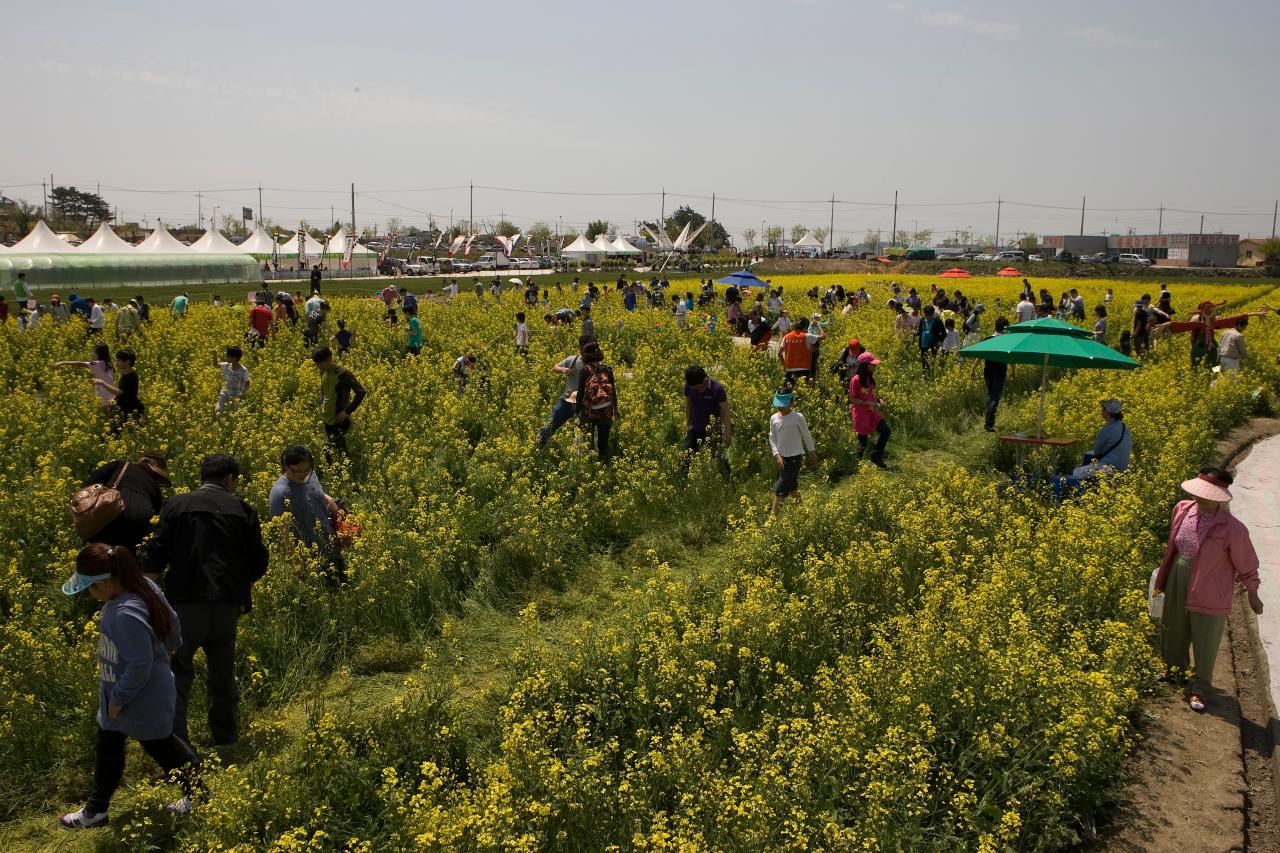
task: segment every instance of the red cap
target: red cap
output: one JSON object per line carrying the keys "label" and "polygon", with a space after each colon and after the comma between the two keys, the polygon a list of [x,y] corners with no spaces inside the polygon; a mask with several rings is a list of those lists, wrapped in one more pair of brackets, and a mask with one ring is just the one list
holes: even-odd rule
{"label": "red cap", "polygon": [[848,348],[861,347],[859,339],[854,338],[849,340],[848,344]]}

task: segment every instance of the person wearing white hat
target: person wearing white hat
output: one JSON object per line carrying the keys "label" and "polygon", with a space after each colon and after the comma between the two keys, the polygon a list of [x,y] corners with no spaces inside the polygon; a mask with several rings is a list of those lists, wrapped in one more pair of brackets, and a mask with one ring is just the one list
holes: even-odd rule
{"label": "person wearing white hat", "polygon": [[[1182,482],[1181,488],[1190,498],[1175,505],[1166,551],[1154,583],[1155,590],[1165,593],[1160,642],[1168,677],[1178,678],[1187,671],[1193,671],[1188,698],[1190,707],[1197,712],[1205,710],[1205,700],[1212,689],[1212,679],[1217,653],[1231,608],[1235,582],[1238,578],[1248,591],[1249,606],[1260,616],[1264,607],[1259,595],[1258,559],[1246,526],[1229,512],[1231,475],[1218,467],[1204,467],[1197,477]],[[1194,671],[1188,652],[1194,652]]]}

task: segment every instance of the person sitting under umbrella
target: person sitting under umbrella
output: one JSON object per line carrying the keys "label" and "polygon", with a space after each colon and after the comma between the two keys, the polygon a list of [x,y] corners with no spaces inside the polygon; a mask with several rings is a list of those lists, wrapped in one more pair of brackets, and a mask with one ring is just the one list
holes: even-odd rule
{"label": "person sitting under umbrella", "polygon": [[1097,434],[1092,450],[1085,453],[1082,465],[1075,468],[1070,476],[1075,480],[1083,480],[1103,474],[1123,472],[1128,467],[1132,446],[1132,435],[1123,419],[1122,404],[1120,400],[1112,398],[1101,401],[1101,415],[1105,422]]}

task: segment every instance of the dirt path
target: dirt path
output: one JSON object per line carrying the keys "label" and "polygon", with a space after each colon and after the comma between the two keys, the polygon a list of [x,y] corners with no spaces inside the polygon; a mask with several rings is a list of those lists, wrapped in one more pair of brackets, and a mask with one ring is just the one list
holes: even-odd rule
{"label": "dirt path", "polygon": [[[1138,729],[1144,739],[1125,764],[1129,782],[1121,792],[1116,811],[1089,851],[1280,851],[1280,831],[1274,758],[1276,720],[1272,719],[1266,656],[1242,590],[1238,590],[1213,679],[1219,694],[1209,698],[1205,714],[1190,711],[1181,688],[1164,687],[1146,708]],[[1216,449],[1223,465],[1232,470],[1255,442],[1280,433],[1280,420],[1258,419],[1231,433]]]}

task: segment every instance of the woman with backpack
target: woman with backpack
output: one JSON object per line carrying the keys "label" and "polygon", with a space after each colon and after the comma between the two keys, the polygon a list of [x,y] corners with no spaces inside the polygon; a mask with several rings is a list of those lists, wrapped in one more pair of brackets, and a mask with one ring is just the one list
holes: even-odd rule
{"label": "woman with backpack", "polygon": [[604,355],[598,343],[592,340],[582,348],[583,369],[580,376],[577,397],[580,406],[579,413],[583,429],[594,442],[600,461],[608,465],[610,459],[609,436],[613,421],[617,414],[617,402],[616,385],[612,368],[604,364]]}
{"label": "woman with backpack", "polygon": [[179,618],[154,582],[144,576],[130,551],[121,547],[91,542],[77,554],[75,574],[62,585],[63,593],[72,597],[86,590],[102,604],[98,650],[100,674],[93,790],[83,808],[60,817],[61,826],[70,830],[107,826],[110,799],[118,787],[124,771],[127,738],[138,739],[147,753],[168,773],[176,770],[185,796],[165,807],[172,814],[188,813],[194,773],[200,762],[192,747],[173,734],[177,692],[169,658],[180,646]]}

